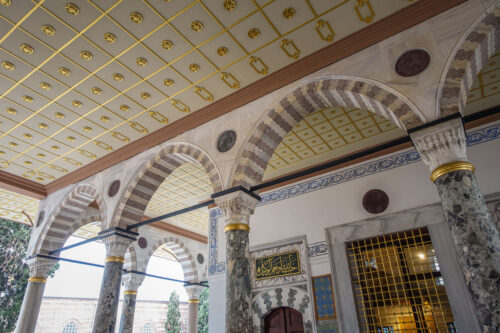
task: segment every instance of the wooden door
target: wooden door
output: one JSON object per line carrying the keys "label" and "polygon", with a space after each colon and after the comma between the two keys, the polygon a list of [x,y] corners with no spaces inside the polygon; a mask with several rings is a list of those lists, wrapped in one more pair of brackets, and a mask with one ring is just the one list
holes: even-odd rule
{"label": "wooden door", "polygon": [[274,310],[266,316],[265,321],[265,333],[304,333],[302,314],[291,308],[283,307]]}

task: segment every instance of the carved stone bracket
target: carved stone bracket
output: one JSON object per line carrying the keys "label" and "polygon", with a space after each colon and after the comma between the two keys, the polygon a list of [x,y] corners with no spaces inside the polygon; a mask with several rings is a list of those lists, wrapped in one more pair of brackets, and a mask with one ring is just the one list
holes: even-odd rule
{"label": "carved stone bracket", "polygon": [[139,287],[142,283],[144,281],[145,275],[141,274],[133,273],[127,273],[122,275],[122,287],[123,285],[125,291],[137,291]]}
{"label": "carved stone bracket", "polygon": [[205,287],[204,287],[197,285],[187,285],[189,286],[184,286],[189,298],[189,300],[199,300],[200,296],[202,292]]}
{"label": "carved stone bracket", "polygon": [[114,234],[103,239],[106,249],[106,257],[124,257],[125,254],[131,242],[135,240],[127,237],[122,236],[118,234]]}
{"label": "carved stone bracket", "polygon": [[42,278],[46,279],[48,276],[52,268],[57,262],[57,260],[45,258],[35,257],[27,260],[26,263],[28,265],[30,272],[30,277],[35,277]]}
{"label": "carved stone bracket", "polygon": [[249,224],[249,219],[251,215],[252,215],[259,200],[256,198],[242,191],[238,191],[231,193],[215,198],[215,203],[220,209],[222,213],[225,218],[225,225],[236,224]]}

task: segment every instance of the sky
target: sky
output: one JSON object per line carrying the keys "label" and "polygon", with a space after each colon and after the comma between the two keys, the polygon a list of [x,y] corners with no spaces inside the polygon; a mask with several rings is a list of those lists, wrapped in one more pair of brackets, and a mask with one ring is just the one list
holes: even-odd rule
{"label": "sky", "polygon": [[[90,266],[60,261],[60,267],[55,273],[54,277],[48,279],[43,296],[58,297],[98,298],[99,294],[103,271],[103,268],[94,267]],[[168,301],[171,291],[176,290],[180,296],[180,301],[187,301],[188,298],[182,283],[176,283],[160,279],[149,277],[145,277],[144,281],[138,290],[137,300]],[[103,243],[93,242],[60,253],[62,258],[66,258],[94,263],[103,265],[105,257],[105,247]],[[183,274],[181,266],[178,262],[156,257],[152,257],[147,268],[147,273],[172,278],[183,280]],[[64,246],[82,241],[82,238],[71,236]],[[120,297],[123,297],[123,287],[120,293]]]}

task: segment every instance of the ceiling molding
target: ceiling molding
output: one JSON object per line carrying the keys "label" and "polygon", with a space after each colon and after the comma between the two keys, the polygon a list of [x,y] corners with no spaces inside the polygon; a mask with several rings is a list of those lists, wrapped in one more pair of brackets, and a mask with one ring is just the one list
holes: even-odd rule
{"label": "ceiling molding", "polygon": [[[175,226],[163,221],[160,221],[152,223],[149,225],[151,226],[158,229],[176,234],[193,240],[206,244],[208,243],[208,239],[207,237],[191,231]],[[143,220],[144,221],[152,218],[145,216],[144,215]]]}
{"label": "ceiling molding", "polygon": [[197,111],[119,149],[46,185],[47,193],[51,193],[70,184],[83,180],[113,165],[123,161],[157,145],[229,112],[316,71],[349,56],[447,10],[467,0],[421,0],[416,3],[362,29],[357,32],[305,57],[282,69],[275,72],[256,82]]}
{"label": "ceiling molding", "polygon": [[4,171],[0,171],[0,187],[7,190],[12,191],[16,193],[29,196],[38,199],[42,199],[48,195],[47,191],[46,186],[32,181],[23,177],[18,176]]}

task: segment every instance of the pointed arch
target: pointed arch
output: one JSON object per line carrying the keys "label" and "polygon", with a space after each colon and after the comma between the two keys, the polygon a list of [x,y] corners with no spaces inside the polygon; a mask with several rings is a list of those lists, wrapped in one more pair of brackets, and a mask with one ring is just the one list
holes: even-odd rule
{"label": "pointed arch", "polygon": [[395,90],[378,82],[358,77],[340,75],[319,80],[316,80],[296,89],[285,97],[273,108],[269,110],[259,122],[240,151],[236,166],[233,170],[232,186],[239,185],[249,187],[261,183],[268,162],[276,148],[288,132],[305,117],[311,113],[320,109],[339,106],[348,107],[357,107],[380,115],[390,120],[400,128],[406,130],[423,124],[425,119],[417,108],[404,96]]}
{"label": "pointed arch", "polygon": [[223,186],[220,174],[213,159],[202,149],[194,145],[187,143],[173,143],[168,145],[144,165],[140,169],[130,181],[119,202],[110,227],[115,227],[119,226],[123,228],[141,221],[145,210],[151,198],[157,189],[166,178],[178,167],[187,162],[198,162],[207,173],[211,182],[214,192],[222,191]]}
{"label": "pointed arch", "polygon": [[[38,238],[38,242],[32,254],[46,254],[51,251],[63,246],[67,239],[79,228],[89,223],[99,221],[104,223],[103,219],[106,215],[106,204],[101,194],[97,188],[92,185],[83,183],[76,185],[47,219],[47,222],[41,227],[43,228]],[[99,208],[99,214],[82,218],[82,214],[89,206],[95,200]]]}
{"label": "pointed arch", "polygon": [[448,61],[439,85],[437,99],[437,118],[442,118],[453,114],[460,113],[463,115],[468,95],[476,77],[488,60],[500,46],[500,7],[498,1],[484,12],[472,25],[464,34],[457,44]]}

